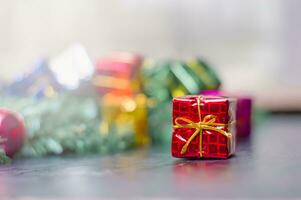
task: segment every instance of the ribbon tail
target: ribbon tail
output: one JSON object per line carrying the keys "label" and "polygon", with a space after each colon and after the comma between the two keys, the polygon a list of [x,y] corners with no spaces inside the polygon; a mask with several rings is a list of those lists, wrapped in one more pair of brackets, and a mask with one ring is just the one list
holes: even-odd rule
{"label": "ribbon tail", "polygon": [[200,131],[200,129],[196,129],[196,130],[187,141],[184,146],[183,146],[181,150],[181,154],[183,154],[187,152],[187,149],[192,140],[195,138]]}

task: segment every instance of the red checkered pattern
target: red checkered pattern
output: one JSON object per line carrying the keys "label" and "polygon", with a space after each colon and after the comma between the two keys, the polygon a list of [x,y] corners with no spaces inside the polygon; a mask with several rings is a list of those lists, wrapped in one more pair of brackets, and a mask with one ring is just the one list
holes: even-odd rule
{"label": "red checkered pattern", "polygon": [[[228,124],[230,120],[234,119],[234,112],[230,109],[230,106],[233,102],[227,98],[223,97],[219,97],[201,96],[200,101],[200,107],[201,119],[199,118],[198,109],[197,96],[186,96],[186,97],[173,98],[173,124],[175,124],[175,118],[182,117],[191,120],[194,122],[200,122],[205,116],[210,115],[214,115],[217,117],[215,122],[218,123]],[[230,144],[231,143],[230,139],[223,135],[215,131],[203,130],[202,139],[202,156],[205,158],[227,158],[233,151],[234,145]],[[187,151],[183,154],[181,154],[181,150],[184,145],[191,136],[194,133],[195,129],[183,128],[176,128],[173,130],[172,143],[172,155],[175,157],[191,157],[193,158],[200,157],[200,136],[195,137],[189,145]],[[227,126],[221,130],[229,131]]]}

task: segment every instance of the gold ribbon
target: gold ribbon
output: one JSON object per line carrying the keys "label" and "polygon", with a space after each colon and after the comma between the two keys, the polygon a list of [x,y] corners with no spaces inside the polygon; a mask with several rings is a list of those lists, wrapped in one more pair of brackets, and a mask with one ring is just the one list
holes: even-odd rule
{"label": "gold ribbon", "polygon": [[200,96],[198,96],[197,99],[198,113],[200,121],[198,122],[193,122],[192,120],[182,117],[177,117],[175,120],[175,124],[172,128],[189,128],[195,129],[194,133],[193,133],[184,145],[181,150],[181,154],[187,153],[186,152],[188,147],[193,139],[199,134],[200,136],[199,147],[200,153],[200,157],[202,157],[202,140],[203,130],[208,130],[215,131],[231,139],[232,138],[232,134],[223,130],[222,130],[217,127],[223,128],[227,125],[222,123],[217,123],[215,122],[217,117],[214,115],[206,115],[203,120],[201,120],[200,101]]}

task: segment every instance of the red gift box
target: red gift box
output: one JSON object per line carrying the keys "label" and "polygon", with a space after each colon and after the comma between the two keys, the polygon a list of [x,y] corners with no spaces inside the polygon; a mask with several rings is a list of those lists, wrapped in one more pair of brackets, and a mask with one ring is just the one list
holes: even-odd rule
{"label": "red gift box", "polygon": [[172,156],[182,158],[228,158],[235,150],[235,113],[236,103],[234,99],[226,97],[193,95],[191,96],[177,97],[173,99],[173,119],[172,152]]}

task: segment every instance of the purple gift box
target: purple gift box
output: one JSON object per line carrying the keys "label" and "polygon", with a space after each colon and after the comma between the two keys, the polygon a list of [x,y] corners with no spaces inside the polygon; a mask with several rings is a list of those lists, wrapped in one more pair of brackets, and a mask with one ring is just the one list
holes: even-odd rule
{"label": "purple gift box", "polygon": [[237,99],[236,114],[236,126],[237,136],[240,137],[246,137],[250,135],[251,134],[252,122],[252,99],[251,97],[239,94],[235,94],[222,91],[218,90],[205,90],[200,93],[203,95],[223,96],[228,96],[233,97]]}

